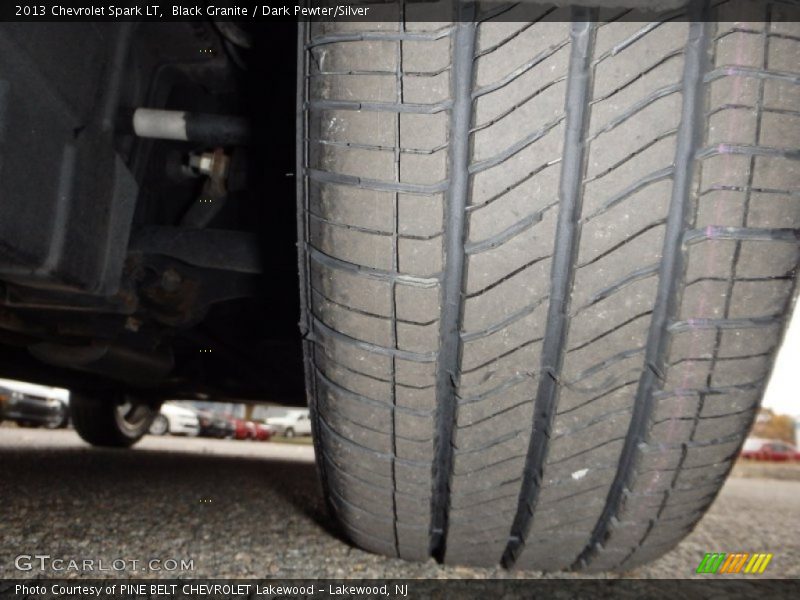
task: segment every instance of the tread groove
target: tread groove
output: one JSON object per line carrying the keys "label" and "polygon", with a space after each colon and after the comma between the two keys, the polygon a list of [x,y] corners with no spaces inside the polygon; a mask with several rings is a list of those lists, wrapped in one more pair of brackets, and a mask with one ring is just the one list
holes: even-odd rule
{"label": "tread groove", "polygon": [[427,417],[433,415],[432,411],[427,411],[398,406],[376,400],[350,390],[333,381],[323,373],[316,364],[314,367],[316,374],[322,378],[326,384],[334,388],[340,392],[366,404],[383,408],[387,410],[394,410],[416,416]]}
{"label": "tread groove", "polygon": [[672,84],[655,90],[646,97],[638,101],[632,105],[624,112],[599,128],[596,132],[589,137],[589,141],[593,141],[606,133],[615,129],[634,115],[641,112],[654,103],[659,100],[681,91],[681,84]]}
{"label": "tread groove", "polygon": [[315,342],[317,330],[321,333],[323,338],[326,337],[331,338],[366,351],[391,357],[400,358],[411,362],[428,363],[436,361],[437,355],[436,351],[426,352],[414,352],[383,346],[351,337],[332,328],[315,316],[312,320],[312,331],[310,339]]}
{"label": "tread groove", "polygon": [[608,200],[600,207],[589,215],[582,218],[582,222],[586,223],[605,213],[615,205],[643,189],[655,183],[668,179],[673,176],[674,167],[668,166],[648,174],[638,180],[618,193]]}
{"label": "tread groove", "polygon": [[645,316],[650,315],[652,311],[645,311],[629,318],[610,329],[606,330],[583,343],[567,350],[568,353],[579,351],[589,346],[599,340],[617,331],[623,327]]}
{"label": "tread groove", "polygon": [[532,304],[521,309],[513,313],[504,319],[481,330],[460,334],[462,342],[467,342],[482,338],[497,332],[533,313],[541,304],[547,300],[547,296],[538,300]]}
{"label": "tread groove", "polygon": [[404,31],[400,32],[382,31],[360,32],[349,32],[331,33],[316,37],[311,39],[309,43],[305,44],[305,48],[309,49],[323,45],[343,42],[366,41],[435,41],[451,35],[453,30],[453,26],[447,26],[431,32],[410,32]]}
{"label": "tread groove", "polygon": [[535,339],[528,340],[500,354],[487,361],[469,369],[463,369],[461,374],[469,374],[479,370],[504,358],[532,344],[543,341],[543,338],[533,338]]}
{"label": "tread groove", "polygon": [[506,275],[477,291],[466,295],[466,299],[471,299],[479,296],[493,289],[534,265],[544,260],[552,258],[552,255],[546,255],[548,256],[538,257],[522,265]]}
{"label": "tread groove", "polygon": [[[306,102],[305,107],[310,110],[343,110],[422,114],[436,114],[451,109],[452,104],[449,100],[431,104],[411,103],[367,102],[362,102],[338,100],[317,100],[315,101]],[[386,72],[385,75],[394,75],[394,72]]]}
{"label": "tread groove", "polygon": [[601,103],[607,100],[636,82],[670,60],[671,60],[682,55],[684,51],[680,50],[671,53],[664,56],[655,63],[638,73],[630,79],[626,81],[621,85],[602,96],[595,99],[591,102],[592,105]]}
{"label": "tread groove", "polygon": [[482,393],[473,396],[459,397],[459,405],[465,405],[480,402],[490,397],[508,389],[527,378],[534,378],[534,375],[527,373],[519,373],[500,384]]}
{"label": "tread groove", "polygon": [[563,122],[564,117],[559,117],[549,122],[539,129],[527,135],[523,138],[502,151],[490,157],[471,164],[469,167],[469,173],[475,175],[485,171],[504,162],[541,139]]}
{"label": "tread groove", "polygon": [[531,214],[519,220],[512,225],[500,232],[486,239],[475,242],[468,242],[465,247],[465,253],[469,255],[477,254],[500,247],[506,242],[526,231],[541,222],[545,213],[558,203],[552,203],[540,211]]}
{"label": "tread groove", "polygon": [[592,22],[597,11],[578,8],[574,8],[570,34],[571,44],[569,64],[569,74],[565,103],[565,126],[564,151],[559,187],[559,211],[556,229],[556,239],[552,262],[550,300],[541,361],[540,372],[550,375],[539,378],[534,410],[534,418],[518,505],[502,560],[505,567],[512,567],[522,550],[531,525],[540,489],[540,477],[547,454],[550,431],[557,404],[558,387],[556,383],[561,371],[568,324],[568,303],[574,275],[579,236],[579,221],[583,190],[582,183],[585,166],[585,147],[589,118],[589,99],[591,95],[591,64],[596,24]]}
{"label": "tread groove", "polygon": [[578,309],[573,316],[580,314],[583,310],[587,309],[601,301],[606,299],[612,296],[619,291],[636,282],[650,277],[658,272],[658,264],[653,264],[636,270],[626,275],[618,281],[595,293],[590,297],[588,303]]}
{"label": "tread groove", "polygon": [[413,286],[427,288],[436,287],[439,283],[439,277],[429,277],[427,278],[408,275],[395,271],[389,271],[352,263],[326,254],[309,245],[309,249],[308,254],[312,260],[327,267],[352,273],[361,276],[382,281],[394,281]]}
{"label": "tread groove", "polygon": [[[700,121],[704,105],[704,73],[708,59],[710,25],[701,19],[707,16],[707,4],[694,3],[691,8],[689,34],[686,47],[683,80],[682,114],[677,136],[674,165],[673,187],[664,240],[662,263],[659,270],[659,284],[645,352],[645,365],[663,365],[669,340],[665,327],[675,309],[679,290],[677,283],[683,268],[682,261],[681,241],[690,201],[695,151],[699,144]],[[634,461],[638,446],[644,440],[653,406],[653,393],[659,384],[655,372],[663,369],[645,368],[640,377],[630,423],[619,461],[619,467],[608,494],[602,514],[595,524],[589,541],[574,563],[573,567],[589,566],[596,555],[598,546],[604,544],[610,533],[611,522],[619,511],[624,491],[633,475]]]}
{"label": "tread groove", "polygon": [[499,114],[495,117],[486,122],[476,126],[471,129],[472,134],[485,129],[501,121],[531,100],[538,96],[549,89],[553,86],[566,80],[566,77],[559,77],[550,81],[538,89]]}
{"label": "tread groove", "polygon": [[472,93],[473,100],[503,88],[516,80],[521,76],[542,62],[554,55],[569,44],[569,40],[566,39],[553,45],[549,48],[541,52],[532,59],[521,65],[496,82],[487,85],[477,89]]}
{"label": "tread groove", "polygon": [[[333,358],[326,354],[325,359],[334,364],[339,368],[355,375],[369,379],[377,382],[391,384],[391,379],[383,379],[374,375],[352,368]],[[410,389],[423,390],[432,388],[434,385],[420,386],[414,386],[402,383],[397,383],[397,387],[404,387]]]}
{"label": "tread groove", "polygon": [[448,180],[441,181],[431,184],[417,184],[371,179],[311,168],[306,168],[305,173],[311,180],[324,183],[330,183],[379,191],[398,192],[417,194],[435,194],[446,190],[448,186]]}
{"label": "tread groove", "polygon": [[[470,188],[469,164],[470,160],[470,133],[473,110],[471,92],[473,84],[474,57],[477,34],[477,24],[473,22],[459,22],[454,30],[451,78],[453,102],[450,117],[450,187],[446,194],[444,247],[445,260],[441,291],[440,346],[436,368],[436,412],[429,543],[429,553],[439,561],[443,560],[446,550],[450,496],[450,481],[453,469],[453,437],[457,405],[457,381],[460,358],[460,343],[459,334],[463,317],[463,305],[465,270],[466,209]],[[476,8],[474,4],[458,4],[460,17],[475,16]]]}

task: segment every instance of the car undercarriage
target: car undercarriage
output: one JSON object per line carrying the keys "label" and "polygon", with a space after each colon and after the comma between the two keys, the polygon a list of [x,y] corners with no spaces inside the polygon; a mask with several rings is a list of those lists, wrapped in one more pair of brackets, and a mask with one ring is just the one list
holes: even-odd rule
{"label": "car undercarriage", "polygon": [[277,402],[302,402],[302,361],[297,325],[294,184],[294,122],[285,116],[294,112],[295,58],[275,59],[294,45],[294,28],[261,26],[254,32],[224,20],[189,22],[139,23],[5,23],[0,30],[0,353],[2,376],[36,381],[96,394],[122,390],[153,402],[169,397],[268,397]]}

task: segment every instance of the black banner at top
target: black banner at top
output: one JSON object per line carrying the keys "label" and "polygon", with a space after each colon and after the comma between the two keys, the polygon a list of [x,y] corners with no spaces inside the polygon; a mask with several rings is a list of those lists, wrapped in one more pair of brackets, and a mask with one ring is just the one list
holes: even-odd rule
{"label": "black banner at top", "polygon": [[[146,0],[43,1],[4,0],[0,5],[0,21],[8,22],[133,21],[155,22],[164,21],[191,21],[217,19],[251,22],[306,21],[377,22],[386,21],[423,22],[444,22],[466,18],[479,21],[491,20],[513,22],[545,20],[570,22],[575,6],[597,7],[597,20],[646,22],[665,20],[683,20],[687,18],[686,0],[522,0],[518,1],[492,0],[312,0],[203,0],[196,1]],[[724,21],[800,21],[800,5],[790,0],[698,0],[708,4],[708,19]],[[457,10],[457,4],[472,4],[473,10]]]}

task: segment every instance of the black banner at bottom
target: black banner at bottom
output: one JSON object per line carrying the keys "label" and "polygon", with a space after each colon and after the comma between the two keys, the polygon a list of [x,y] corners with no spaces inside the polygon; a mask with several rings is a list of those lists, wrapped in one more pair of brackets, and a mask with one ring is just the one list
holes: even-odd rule
{"label": "black banner at bottom", "polygon": [[0,580],[0,598],[8,600],[267,600],[288,598],[325,599],[384,599],[401,600],[407,598],[456,599],[487,598],[494,600],[525,598],[588,599],[613,598],[683,600],[687,599],[758,598],[767,599],[800,598],[800,580],[726,578],[710,576],[706,579],[681,580],[601,579],[572,579],[414,580],[324,580],[302,579],[275,580],[125,579],[14,579]]}

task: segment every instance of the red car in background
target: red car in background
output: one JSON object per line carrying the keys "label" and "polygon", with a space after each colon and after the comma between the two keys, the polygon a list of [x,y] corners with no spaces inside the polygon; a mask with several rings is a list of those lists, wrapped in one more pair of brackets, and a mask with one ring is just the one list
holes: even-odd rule
{"label": "red car in background", "polygon": [[259,423],[255,423],[256,433],[255,439],[259,441],[267,441],[271,438],[273,434],[273,430],[270,426],[263,424]]}
{"label": "red car in background", "polygon": [[252,429],[248,427],[248,423],[244,420],[235,418],[231,418],[230,420],[233,426],[233,438],[239,440],[244,440],[249,439],[253,437],[253,433]]}
{"label": "red car in background", "polygon": [[241,419],[231,418],[231,422],[234,430],[233,438],[239,440],[246,440],[265,441],[269,440],[273,433],[273,429],[268,426]]}
{"label": "red car in background", "polygon": [[746,459],[779,462],[794,461],[800,461],[800,452],[792,445],[781,440],[775,440],[755,438],[749,438],[745,443],[741,452],[740,457]]}

